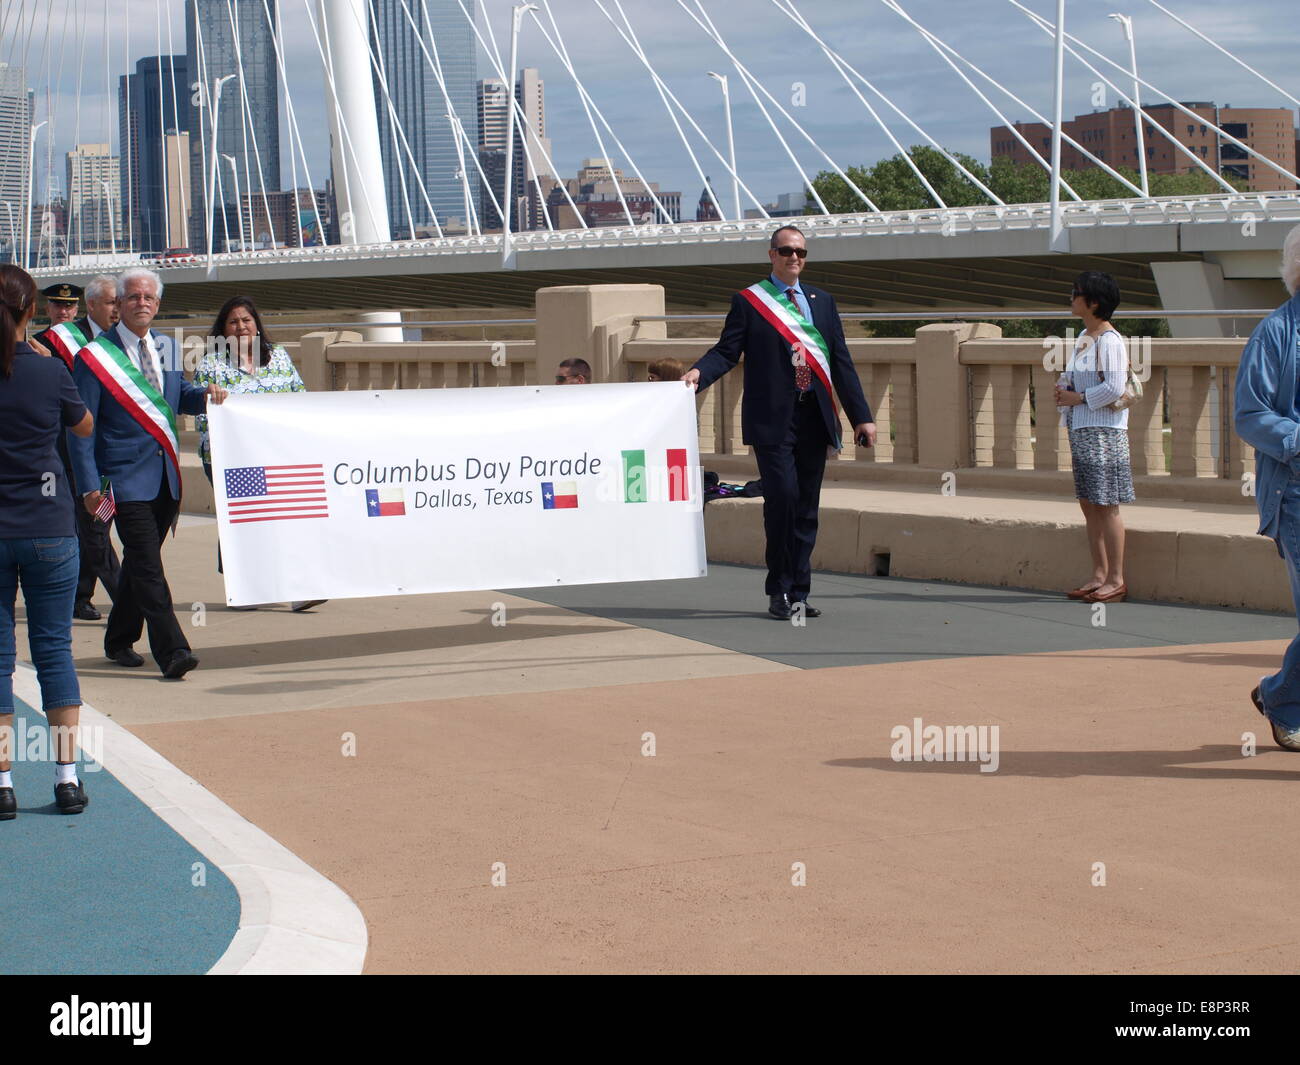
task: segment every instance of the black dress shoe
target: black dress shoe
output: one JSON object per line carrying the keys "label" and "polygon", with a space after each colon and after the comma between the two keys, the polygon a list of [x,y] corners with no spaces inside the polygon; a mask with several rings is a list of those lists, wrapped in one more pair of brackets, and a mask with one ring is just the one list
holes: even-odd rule
{"label": "black dress shoe", "polygon": [[173,654],[163,669],[163,676],[169,679],[180,679],[186,673],[198,666],[200,660],[189,650],[179,650]]}
{"label": "black dress shoe", "polygon": [[98,621],[102,619],[102,614],[88,601],[75,603],[73,615],[75,619],[87,621]]}
{"label": "black dress shoe", "polygon": [[16,801],[13,788],[10,787],[0,788],[0,821],[10,820],[15,819],[17,811]]}
{"label": "black dress shoe", "polygon": [[60,813],[65,814],[80,814],[88,804],[88,797],[82,784],[79,779],[75,784],[70,782],[58,784],[54,788],[56,804]]}
{"label": "black dress shoe", "polygon": [[821,616],[822,612],[819,608],[814,607],[805,600],[797,600],[792,605],[792,613],[795,607],[800,607],[805,618],[816,618]]}
{"label": "black dress shoe", "polygon": [[769,602],[768,613],[772,616],[781,620],[788,620],[792,617],[789,602],[786,595],[782,594],[780,595],[773,595],[769,597]]}
{"label": "black dress shoe", "polygon": [[126,647],[110,653],[106,652],[107,658],[121,666],[129,668],[134,668],[143,665],[144,659],[130,648]]}

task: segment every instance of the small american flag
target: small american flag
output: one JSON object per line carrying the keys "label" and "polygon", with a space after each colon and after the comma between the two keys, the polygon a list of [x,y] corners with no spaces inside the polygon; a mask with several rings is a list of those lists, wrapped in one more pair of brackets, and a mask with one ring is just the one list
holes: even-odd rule
{"label": "small american flag", "polygon": [[115,503],[111,485],[105,484],[102,489],[102,498],[94,514],[96,519],[106,524],[111,521],[115,514]]}
{"label": "small american flag", "polygon": [[329,517],[322,464],[307,464],[235,468],[225,470],[227,510],[231,524],[251,522]]}

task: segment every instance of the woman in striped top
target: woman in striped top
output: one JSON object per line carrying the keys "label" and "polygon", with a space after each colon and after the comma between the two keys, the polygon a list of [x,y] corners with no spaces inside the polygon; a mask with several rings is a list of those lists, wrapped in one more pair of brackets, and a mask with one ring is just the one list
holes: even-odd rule
{"label": "woman in striped top", "polygon": [[1080,317],[1085,329],[1056,388],[1056,398],[1062,424],[1068,427],[1076,491],[1084,517],[1093,565],[1092,577],[1068,596],[1088,602],[1120,602],[1128,596],[1123,570],[1125,532],[1118,505],[1135,501],[1131,474],[1127,409],[1116,410],[1112,405],[1125,394],[1129,364],[1124,340],[1108,320],[1120,302],[1119,287],[1109,274],[1088,270],[1077,277],[1071,297],[1071,311]]}

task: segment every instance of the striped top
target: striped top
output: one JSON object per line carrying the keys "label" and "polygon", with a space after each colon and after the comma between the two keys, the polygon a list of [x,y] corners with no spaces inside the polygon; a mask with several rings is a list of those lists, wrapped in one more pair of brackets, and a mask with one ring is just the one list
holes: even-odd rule
{"label": "striped top", "polygon": [[[1125,393],[1129,363],[1126,346],[1122,336],[1112,328],[1095,340],[1086,333],[1079,337],[1066,369],[1066,377],[1071,387],[1084,395],[1086,403],[1057,409],[1061,412],[1060,424],[1072,429],[1095,427],[1128,429],[1128,409],[1115,411],[1108,406]],[[1103,374],[1098,372],[1098,363]]]}

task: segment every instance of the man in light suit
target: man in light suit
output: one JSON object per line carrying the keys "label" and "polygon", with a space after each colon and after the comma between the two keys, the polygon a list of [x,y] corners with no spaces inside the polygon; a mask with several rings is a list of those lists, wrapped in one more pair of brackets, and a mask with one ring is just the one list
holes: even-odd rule
{"label": "man in light suit", "polygon": [[753,447],[763,486],[769,614],[785,621],[796,611],[807,617],[819,617],[822,612],[808,603],[820,492],[828,452],[840,449],[840,424],[833,394],[838,395],[861,446],[874,446],[876,427],[845,341],[842,325],[831,294],[799,282],[808,248],[801,230],[788,224],[773,232],[768,253],[772,268],[770,277],[734,296],[719,341],[682,378],[689,387],[703,389],[745,359],[742,411],[743,442]]}
{"label": "man in light suit", "polygon": [[174,414],[202,414],[207,399],[220,404],[227,394],[215,385],[203,390],[185,381],[177,350],[166,336],[149,328],[158,313],[163,287],[158,275],[141,267],[125,271],[117,280],[120,322],[87,345],[77,355],[73,378],[96,423],[90,438],[69,441],[79,493],[88,512],[95,513],[101,501],[101,477],[106,478],[113,494],[118,532],[124,548],[116,597],[108,619],[104,645],[107,658],[129,668],[144,664],[133,648],[146,624],[152,654],[164,676],[176,680],[198,665],[175,614],[161,558],[161,545],[178,518],[181,482],[174,426]]}

